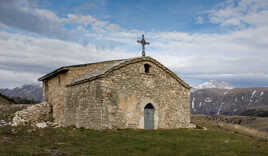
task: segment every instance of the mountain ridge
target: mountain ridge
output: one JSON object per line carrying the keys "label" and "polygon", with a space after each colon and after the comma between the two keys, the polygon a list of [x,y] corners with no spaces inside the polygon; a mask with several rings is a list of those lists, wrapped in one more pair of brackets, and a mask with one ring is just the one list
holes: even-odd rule
{"label": "mountain ridge", "polygon": [[193,87],[191,91],[193,92],[197,90],[211,88],[226,89],[233,89],[234,87],[229,84],[228,83],[223,81],[219,82],[215,80],[210,80],[206,82],[204,82],[202,83],[194,87]]}
{"label": "mountain ridge", "polygon": [[41,84],[25,84],[25,85],[11,89],[5,88],[0,89],[0,93],[11,98],[21,98],[38,102],[42,101],[42,89],[40,85]]}
{"label": "mountain ridge", "polygon": [[256,87],[254,88],[245,88],[223,89],[211,88],[196,90],[197,91],[191,93],[190,106],[191,104],[191,112],[194,114],[221,115],[239,115],[243,114],[243,112],[250,110],[254,110],[258,107],[264,107],[268,106],[268,87]]}

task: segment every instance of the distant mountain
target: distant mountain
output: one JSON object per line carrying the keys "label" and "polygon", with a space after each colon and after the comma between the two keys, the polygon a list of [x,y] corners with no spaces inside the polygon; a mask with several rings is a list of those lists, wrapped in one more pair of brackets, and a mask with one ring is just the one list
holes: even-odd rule
{"label": "distant mountain", "polygon": [[260,114],[265,115],[267,110],[268,104],[268,87],[264,87],[262,88],[246,88],[224,89],[211,88],[207,89],[201,89],[191,92],[191,111],[193,114],[197,114],[220,115],[249,115]]}
{"label": "distant mountain", "polygon": [[205,82],[198,85],[194,87],[193,87],[192,91],[195,91],[201,89],[213,88],[222,89],[233,89],[234,87],[229,84],[225,82],[219,82],[215,80],[210,80],[207,82]]}
{"label": "distant mountain", "polygon": [[21,100],[18,98],[26,99],[31,101],[35,101],[38,102],[42,101],[42,89],[40,85],[38,84],[28,84],[26,85],[21,86],[23,87],[18,87],[11,89],[5,88],[7,89],[0,89],[0,93],[13,99],[16,99]]}

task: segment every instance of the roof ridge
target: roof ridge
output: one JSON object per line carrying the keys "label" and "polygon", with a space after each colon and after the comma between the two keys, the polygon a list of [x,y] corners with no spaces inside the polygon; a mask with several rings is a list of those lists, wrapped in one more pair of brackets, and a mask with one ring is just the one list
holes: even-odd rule
{"label": "roof ridge", "polygon": [[81,64],[72,65],[66,66],[62,66],[64,67],[68,67],[66,68],[73,67],[84,66],[94,64],[105,63],[109,62],[118,61],[127,60],[125,59],[120,59],[116,60],[111,60],[96,62]]}

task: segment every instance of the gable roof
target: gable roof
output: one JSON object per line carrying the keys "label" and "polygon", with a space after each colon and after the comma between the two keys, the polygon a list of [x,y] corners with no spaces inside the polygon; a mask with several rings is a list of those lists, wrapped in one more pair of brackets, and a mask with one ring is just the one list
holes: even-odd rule
{"label": "gable roof", "polygon": [[111,72],[122,67],[126,66],[126,65],[135,63],[143,61],[148,61],[155,64],[156,65],[172,76],[174,78],[181,84],[186,88],[190,89],[191,87],[177,76],[177,75],[170,70],[159,62],[152,58],[147,56],[148,57],[139,57],[122,60],[119,60],[114,63],[108,65],[104,68],[101,70],[99,70],[92,72],[89,73],[82,78],[75,81],[68,85],[66,86],[68,87],[76,85],[90,81],[97,79],[101,77],[104,77]]}

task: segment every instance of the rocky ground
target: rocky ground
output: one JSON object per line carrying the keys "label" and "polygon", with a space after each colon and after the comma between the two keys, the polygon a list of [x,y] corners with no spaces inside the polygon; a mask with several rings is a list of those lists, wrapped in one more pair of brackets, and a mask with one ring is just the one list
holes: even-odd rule
{"label": "rocky ground", "polygon": [[7,126],[7,125],[18,126],[31,126],[39,128],[52,127],[59,127],[59,125],[50,121],[50,119],[48,115],[50,110],[50,107],[46,104],[48,103],[43,103],[39,104],[35,104],[33,105],[27,104],[18,104],[0,105],[0,127]]}
{"label": "rocky ground", "polygon": [[0,127],[5,126],[7,126],[9,123],[4,120],[0,120]]}

